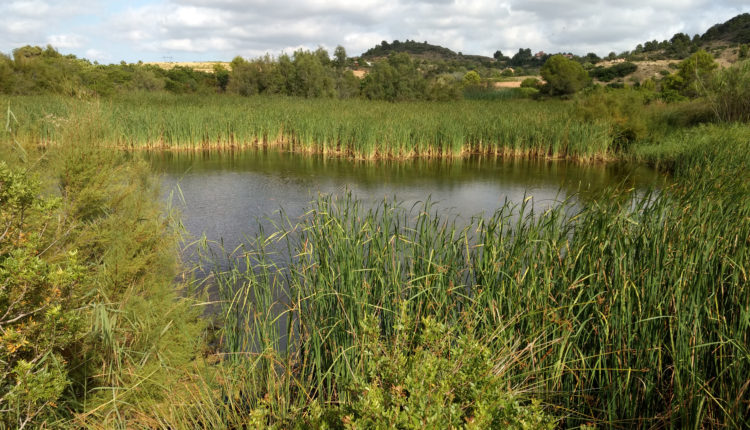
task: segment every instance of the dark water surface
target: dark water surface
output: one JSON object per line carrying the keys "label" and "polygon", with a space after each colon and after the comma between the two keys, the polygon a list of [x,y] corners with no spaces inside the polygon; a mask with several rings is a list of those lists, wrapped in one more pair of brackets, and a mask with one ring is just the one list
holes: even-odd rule
{"label": "dark water surface", "polygon": [[278,220],[281,207],[292,221],[302,215],[319,194],[343,195],[349,191],[368,205],[375,205],[385,198],[398,200],[408,208],[429,198],[440,213],[468,221],[472,216],[480,214],[491,215],[507,199],[518,204],[530,196],[536,208],[550,207],[567,198],[583,201],[593,199],[606,188],[616,187],[640,190],[663,184],[665,178],[647,167],[622,164],[579,164],[561,161],[512,160],[483,157],[451,160],[425,159],[401,161],[362,161],[270,151],[248,150],[239,152],[164,152],[143,154],[156,172],[161,174],[164,199],[173,194],[173,206],[179,210],[185,227],[195,238],[205,234],[209,240],[223,240],[225,249],[230,250],[256,234],[261,224],[270,229],[269,219]]}

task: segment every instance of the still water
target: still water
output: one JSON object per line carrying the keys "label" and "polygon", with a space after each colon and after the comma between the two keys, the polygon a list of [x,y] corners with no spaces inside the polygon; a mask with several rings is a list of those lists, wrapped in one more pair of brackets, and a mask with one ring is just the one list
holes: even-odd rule
{"label": "still water", "polygon": [[653,170],[640,166],[621,164],[581,164],[559,161],[517,160],[484,157],[450,160],[425,159],[402,161],[354,161],[346,159],[285,153],[274,151],[249,150],[238,152],[164,152],[143,154],[161,176],[164,199],[171,195],[173,206],[179,210],[185,228],[194,237],[206,236],[208,240],[223,241],[225,249],[230,250],[256,234],[260,227],[271,228],[271,220],[278,220],[281,208],[292,221],[304,214],[311,201],[321,194],[343,195],[350,192],[367,205],[375,205],[385,199],[401,201],[406,209],[430,199],[441,214],[467,221],[474,215],[490,215],[507,200],[518,204],[530,196],[535,208],[549,207],[569,198],[580,202],[593,199],[604,189],[614,187],[640,190],[663,184],[665,179]]}

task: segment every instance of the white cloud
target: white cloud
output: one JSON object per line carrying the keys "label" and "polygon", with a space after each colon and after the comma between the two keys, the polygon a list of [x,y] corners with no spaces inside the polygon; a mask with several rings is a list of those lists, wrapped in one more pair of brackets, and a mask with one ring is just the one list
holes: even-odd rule
{"label": "white cloud", "polygon": [[69,49],[83,47],[85,39],[82,36],[74,34],[60,34],[58,35],[51,35],[47,38],[47,42],[57,49]]}
{"label": "white cloud", "polygon": [[71,2],[30,0],[10,2],[0,5],[0,51],[7,51],[21,45],[50,43],[62,49],[70,49],[81,55],[84,48],[95,49],[129,61],[170,56],[185,60],[198,59],[202,56],[214,59],[229,59],[236,55],[258,56],[268,52],[275,54],[297,47],[312,49],[322,46],[330,50],[342,43],[350,54],[358,54],[382,41],[413,39],[438,44],[466,53],[490,55],[499,48],[509,56],[522,47],[549,52],[570,51],[577,53],[596,52],[601,55],[614,51],[628,50],[645,41],[669,39],[675,32],[702,33],[710,26],[750,10],[746,0],[687,0],[681,3],[670,0],[633,0],[627,3],[611,0],[590,1],[562,0],[289,0],[282,4],[275,0],[154,0],[150,3],[133,6],[121,0],[120,8],[105,8],[109,3],[92,0]]}
{"label": "white cloud", "polygon": [[86,58],[92,61],[97,61],[101,63],[106,63],[112,60],[112,56],[102,51],[95,49],[87,49],[85,52],[85,58]]}

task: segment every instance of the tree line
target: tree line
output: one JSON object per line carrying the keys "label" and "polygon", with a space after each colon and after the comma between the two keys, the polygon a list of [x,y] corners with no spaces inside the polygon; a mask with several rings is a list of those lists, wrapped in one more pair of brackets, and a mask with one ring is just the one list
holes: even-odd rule
{"label": "tree line", "polygon": [[212,73],[199,71],[183,66],[177,66],[168,70],[155,65],[139,63],[133,64],[124,63],[104,65],[60,53],[52,47],[25,46],[14,50],[12,56],[0,54],[0,93],[20,95],[53,93],[74,96],[108,96],[130,92],[147,92],[164,91],[177,94],[192,93],[233,93],[247,96],[257,94],[277,94],[286,96],[356,98],[393,101],[404,100],[453,100],[461,97],[463,75],[458,76],[425,66],[405,53],[393,53],[387,59],[373,63],[363,80],[354,75],[352,61],[341,46],[337,47],[332,58],[323,47],[314,51],[302,50],[276,57],[266,56],[249,60],[239,57],[234,58],[229,69],[217,63]]}

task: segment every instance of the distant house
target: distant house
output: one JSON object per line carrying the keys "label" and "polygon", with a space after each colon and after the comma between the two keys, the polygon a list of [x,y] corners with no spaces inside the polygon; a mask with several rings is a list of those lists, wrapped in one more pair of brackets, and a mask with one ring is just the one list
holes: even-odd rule
{"label": "distant house", "polygon": [[540,51],[535,54],[535,58],[539,59],[545,56],[546,55],[544,51]]}

